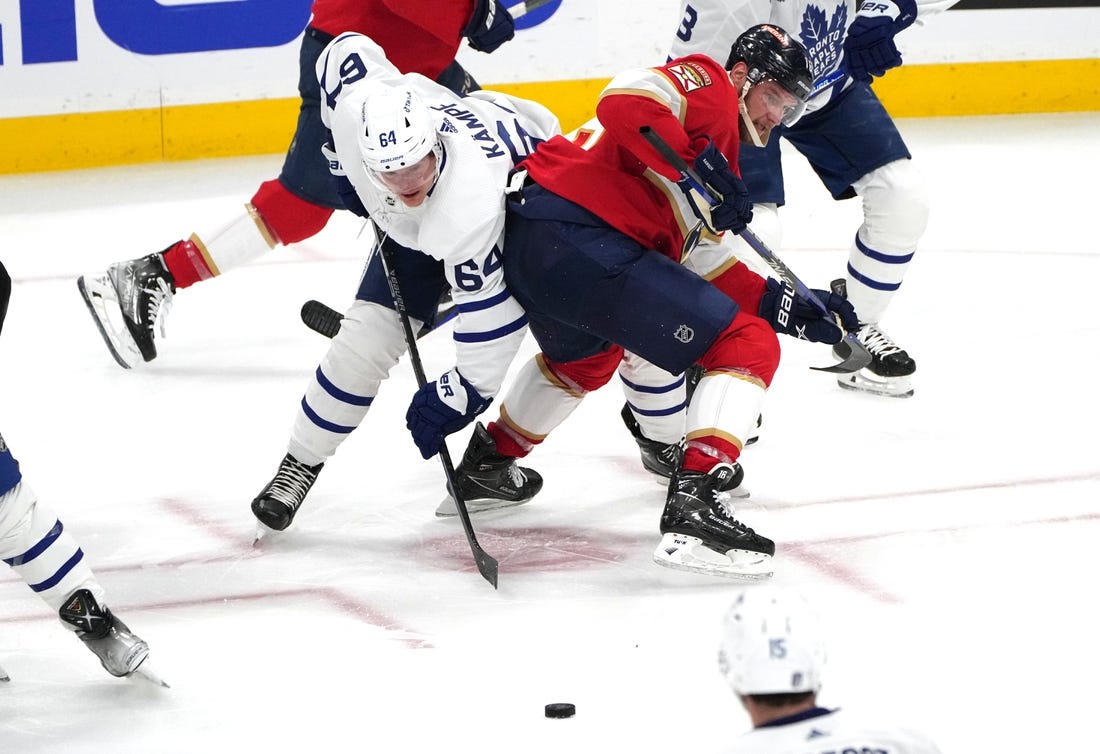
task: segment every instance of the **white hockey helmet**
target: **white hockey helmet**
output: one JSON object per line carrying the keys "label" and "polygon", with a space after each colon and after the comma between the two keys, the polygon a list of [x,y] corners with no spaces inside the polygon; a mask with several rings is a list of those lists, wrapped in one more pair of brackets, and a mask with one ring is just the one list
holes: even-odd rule
{"label": "white hockey helmet", "polygon": [[737,597],[725,616],[719,653],[719,669],[736,694],[743,695],[785,694],[817,691],[821,684],[820,676],[825,660],[825,652],[817,617],[801,594],[773,586],[746,588]]}
{"label": "white hockey helmet", "polygon": [[357,137],[364,164],[368,170],[376,174],[383,174],[413,166],[434,150],[439,149],[436,125],[432,113],[416,93],[410,89],[379,84],[369,90],[363,102],[361,114],[361,127]]}

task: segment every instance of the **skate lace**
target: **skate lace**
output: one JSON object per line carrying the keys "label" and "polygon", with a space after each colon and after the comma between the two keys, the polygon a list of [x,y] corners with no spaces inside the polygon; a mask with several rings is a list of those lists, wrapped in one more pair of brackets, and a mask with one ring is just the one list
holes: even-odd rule
{"label": "skate lace", "polygon": [[866,325],[861,329],[859,339],[872,354],[881,357],[885,357],[903,350],[883,332],[873,325]]}
{"label": "skate lace", "polygon": [[152,279],[154,286],[145,286],[142,290],[148,297],[146,304],[146,314],[149,330],[154,329],[159,323],[159,331],[162,338],[166,336],[165,320],[171,308],[173,297],[171,289],[165,279],[159,276]]}
{"label": "skate lace", "polygon": [[269,486],[267,492],[269,496],[294,508],[298,507],[304,499],[317,475],[306,467],[295,463],[288,462],[281,467]]}
{"label": "skate lace", "polygon": [[511,483],[518,489],[522,488],[527,479],[521,468],[517,463],[510,463],[506,470],[506,473]]}

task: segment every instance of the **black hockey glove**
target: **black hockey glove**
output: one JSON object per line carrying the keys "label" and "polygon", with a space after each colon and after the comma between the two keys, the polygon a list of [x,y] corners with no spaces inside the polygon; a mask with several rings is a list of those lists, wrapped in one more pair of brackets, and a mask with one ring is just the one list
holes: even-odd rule
{"label": "black hockey glove", "polygon": [[722,196],[721,201],[710,208],[711,226],[716,231],[729,230],[736,234],[742,232],[752,220],[753,204],[749,198],[747,190],[740,178],[731,170],[727,160],[711,141],[707,146],[694,160],[694,167],[699,176],[712,191]]}
{"label": "black hockey glove", "polygon": [[901,65],[903,61],[894,41],[895,34],[913,24],[917,14],[915,0],[866,0],[861,6],[847,33],[844,43],[848,74],[857,81],[870,82],[873,76],[883,76],[887,70]]}
{"label": "black hockey glove", "polygon": [[845,331],[854,331],[860,326],[853,306],[844,298],[828,291],[813,289],[812,291],[833,316],[826,318],[811,304],[795,294],[793,288],[769,277],[766,282],[767,289],[760,302],[759,315],[770,323],[777,333],[787,334],[804,340],[834,344],[842,341]]}
{"label": "black hockey glove", "polygon": [[456,368],[432,382],[427,383],[415,393],[406,416],[407,426],[424,459],[428,459],[438,452],[446,436],[462,429],[487,408],[493,399],[485,399],[468,383],[464,380]]}
{"label": "black hockey glove", "polygon": [[498,0],[476,0],[474,10],[470,20],[462,34],[468,38],[469,46],[478,51],[491,53],[515,36],[515,21],[505,6]]}

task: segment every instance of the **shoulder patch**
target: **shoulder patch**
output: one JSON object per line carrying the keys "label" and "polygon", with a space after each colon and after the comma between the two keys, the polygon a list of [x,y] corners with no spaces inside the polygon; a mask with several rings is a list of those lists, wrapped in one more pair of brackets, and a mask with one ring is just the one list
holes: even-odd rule
{"label": "shoulder patch", "polygon": [[670,65],[666,69],[673,77],[682,90],[686,93],[712,85],[712,80],[710,74],[703,66],[693,62],[684,61]]}

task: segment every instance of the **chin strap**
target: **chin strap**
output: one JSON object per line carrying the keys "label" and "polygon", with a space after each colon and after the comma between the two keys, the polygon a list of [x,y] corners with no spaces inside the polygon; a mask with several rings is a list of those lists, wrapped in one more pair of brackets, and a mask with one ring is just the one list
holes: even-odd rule
{"label": "chin strap", "polygon": [[751,83],[746,79],[741,91],[739,99],[739,112],[745,124],[751,140],[756,147],[763,147],[767,141],[762,141],[756,128],[749,117],[747,106],[747,95],[751,87]]}

